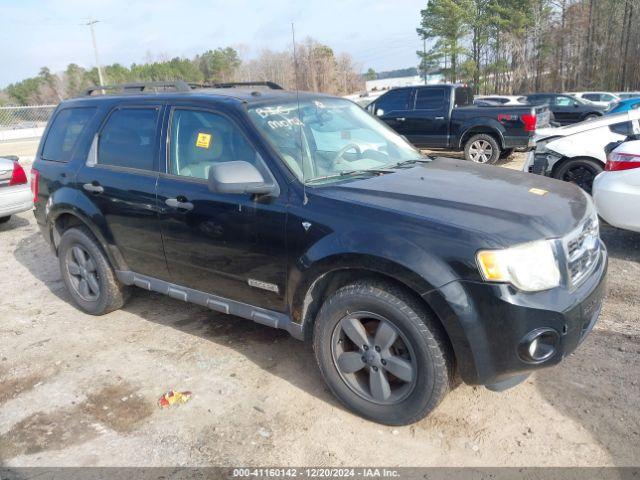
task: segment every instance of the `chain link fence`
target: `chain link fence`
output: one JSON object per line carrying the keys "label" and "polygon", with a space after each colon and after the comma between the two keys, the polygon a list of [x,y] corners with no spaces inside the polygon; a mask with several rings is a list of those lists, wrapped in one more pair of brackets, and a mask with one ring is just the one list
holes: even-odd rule
{"label": "chain link fence", "polygon": [[29,128],[37,128],[44,127],[57,105],[34,105],[32,106],[0,106],[0,130],[22,129]]}

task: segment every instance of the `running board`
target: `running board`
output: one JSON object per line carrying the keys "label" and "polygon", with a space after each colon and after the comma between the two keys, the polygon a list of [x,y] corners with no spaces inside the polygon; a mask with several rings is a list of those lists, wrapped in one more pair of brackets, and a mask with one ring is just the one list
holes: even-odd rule
{"label": "running board", "polygon": [[141,288],[167,295],[173,298],[183,301],[200,305],[221,313],[233,315],[254,321],[254,322],[274,328],[286,330],[296,339],[303,340],[302,326],[293,322],[288,315],[228,299],[181,286],[168,282],[129,271],[116,271],[116,275],[119,281],[126,285],[134,285]]}

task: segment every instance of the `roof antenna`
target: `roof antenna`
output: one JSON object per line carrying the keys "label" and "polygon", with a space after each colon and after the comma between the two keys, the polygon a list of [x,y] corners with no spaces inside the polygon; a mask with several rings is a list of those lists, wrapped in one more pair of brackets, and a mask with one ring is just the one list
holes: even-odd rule
{"label": "roof antenna", "polygon": [[302,185],[303,183],[303,205],[308,204],[308,198],[306,194],[306,186],[304,162],[303,136],[302,131],[302,122],[300,112],[299,87],[298,82],[298,68],[296,51],[295,30],[294,24],[292,21],[291,26],[292,32],[293,54],[294,65],[295,87],[296,91],[297,111],[299,136],[301,155]]}

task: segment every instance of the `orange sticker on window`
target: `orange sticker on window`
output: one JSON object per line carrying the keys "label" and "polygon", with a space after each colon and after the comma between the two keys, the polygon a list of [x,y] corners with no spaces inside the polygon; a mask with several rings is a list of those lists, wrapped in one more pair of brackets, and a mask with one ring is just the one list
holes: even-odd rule
{"label": "orange sticker on window", "polygon": [[206,133],[198,133],[198,135],[196,141],[196,147],[208,149],[210,147],[211,141],[211,135]]}

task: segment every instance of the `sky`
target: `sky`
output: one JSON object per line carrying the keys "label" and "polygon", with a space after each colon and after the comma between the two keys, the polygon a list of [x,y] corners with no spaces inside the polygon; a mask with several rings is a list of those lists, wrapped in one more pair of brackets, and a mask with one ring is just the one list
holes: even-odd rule
{"label": "sky", "polygon": [[54,72],[63,71],[70,62],[91,68],[95,63],[89,28],[82,24],[93,18],[100,21],[95,27],[100,62],[104,64],[119,63],[124,65],[179,56],[191,57],[206,50],[229,46],[238,47],[243,57],[250,58],[263,49],[283,50],[291,46],[291,22],[295,25],[296,41],[311,37],[332,47],[336,53],[348,52],[365,72],[370,67],[378,71],[417,66],[416,50],[422,47],[415,30],[419,25],[420,10],[426,6],[426,0],[109,0],[0,0],[0,88],[27,77],[36,75],[41,67],[47,66]]}

